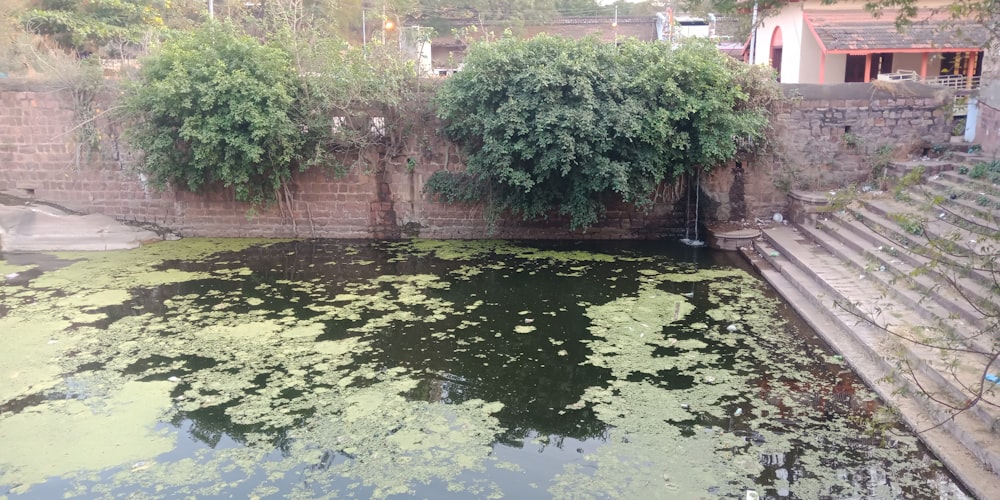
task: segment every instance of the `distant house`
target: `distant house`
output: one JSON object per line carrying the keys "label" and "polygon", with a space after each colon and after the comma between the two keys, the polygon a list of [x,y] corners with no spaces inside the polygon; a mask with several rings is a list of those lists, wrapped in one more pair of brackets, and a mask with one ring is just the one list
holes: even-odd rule
{"label": "distant house", "polygon": [[[669,11],[650,16],[608,17],[565,17],[523,26],[513,30],[515,36],[528,39],[543,33],[577,39],[593,36],[606,43],[615,43],[628,39],[650,42],[677,42],[683,38],[705,37],[721,40],[716,34],[716,18],[710,14],[707,19],[681,15],[674,17]],[[484,30],[500,36],[506,27],[502,22],[478,26],[472,31],[467,23],[455,23],[452,27],[456,29],[470,31],[463,36],[455,36],[450,29],[441,31],[431,42],[431,58],[435,75],[446,76],[452,74],[459,66],[464,57],[468,39],[482,37]],[[725,47],[725,53],[731,53],[734,47]]]}
{"label": "distant house", "polygon": [[[920,2],[913,24],[899,32],[894,24],[897,11],[885,10],[878,19],[864,9],[864,2],[842,1],[826,6],[821,0],[790,0],[778,11],[764,13],[753,34],[747,52],[748,62],[772,65],[783,83],[827,83],[866,82],[878,79],[901,79],[916,80],[962,89],[978,89],[982,66],[983,46],[988,37],[985,27],[969,22],[956,22],[950,19],[946,1]],[[934,8],[943,8],[942,12],[934,12]]]}
{"label": "distant house", "polygon": [[[616,19],[609,17],[571,17],[555,19],[519,27],[512,31],[520,38],[531,38],[543,33],[577,39],[594,36],[603,41],[611,43],[630,38],[646,41],[654,41],[659,39],[657,18],[652,16],[620,17]],[[442,77],[451,74],[464,58],[469,38],[476,39],[480,38],[485,30],[491,32],[496,36],[500,36],[507,26],[502,23],[491,23],[484,26],[476,26],[476,30],[463,36],[457,36],[448,30],[442,30],[431,42],[431,57],[435,73]],[[456,23],[452,27],[458,30],[469,27],[469,23]]]}

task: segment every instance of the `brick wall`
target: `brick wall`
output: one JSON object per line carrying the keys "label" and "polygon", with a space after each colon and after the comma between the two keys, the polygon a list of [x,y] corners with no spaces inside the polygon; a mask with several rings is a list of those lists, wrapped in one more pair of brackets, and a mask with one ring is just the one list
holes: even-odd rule
{"label": "brick wall", "polygon": [[[360,238],[414,236],[437,238],[480,238],[488,236],[481,206],[437,203],[422,192],[423,183],[435,170],[464,168],[456,148],[433,136],[433,124],[413,136],[432,137],[431,144],[412,148],[387,163],[379,173],[354,171],[341,178],[319,168],[296,174],[290,186],[291,201],[252,212],[248,204],[235,201],[232,190],[220,186],[205,195],[178,190],[159,191],[146,183],[144,177],[128,167],[132,162],[109,123],[100,123],[104,139],[98,152],[77,146],[71,97],[61,92],[0,91],[0,191],[54,202],[78,211],[102,213],[124,220],[156,223],[186,236],[239,236]],[[524,222],[515,217],[500,220],[493,238],[558,238],[641,239],[660,238],[683,226],[683,211],[676,208],[680,201],[662,197],[647,211],[636,210],[619,203],[609,204],[608,217],[601,225],[584,231],[569,232],[567,219],[557,217],[535,222]],[[415,168],[409,169],[406,159],[415,158]]]}
{"label": "brick wall", "polygon": [[[186,236],[231,236],[385,238],[416,236],[435,238],[480,238],[488,236],[481,206],[437,203],[422,192],[424,182],[435,170],[463,170],[458,148],[434,136],[434,123],[412,135],[422,138],[423,145],[413,145],[376,172],[353,171],[342,178],[318,168],[295,175],[290,187],[291,200],[251,213],[249,205],[235,201],[231,190],[220,187],[205,195],[178,190],[157,191],[128,166],[132,163],[111,123],[99,124],[104,136],[100,151],[91,152],[75,143],[73,100],[61,92],[0,91],[0,191],[51,201],[84,212],[101,212],[121,219],[157,223]],[[814,178],[816,189],[864,174],[866,155],[880,144],[920,144],[948,137],[948,127],[933,95],[873,96],[871,86],[850,97],[832,98],[829,89],[810,89],[800,86],[785,86],[802,97],[781,109],[775,122],[781,138],[775,154],[714,170],[701,178],[700,219],[705,222],[766,217],[785,208],[787,187],[776,181],[793,168],[799,179]],[[509,217],[499,219],[494,237],[556,239],[652,239],[682,234],[694,192],[682,182],[659,187],[653,204],[645,211],[611,201],[605,221],[585,232],[568,230],[568,221],[560,217],[528,222]],[[846,125],[863,140],[857,149],[846,149],[842,143]],[[416,162],[412,169],[407,166],[408,157]]]}

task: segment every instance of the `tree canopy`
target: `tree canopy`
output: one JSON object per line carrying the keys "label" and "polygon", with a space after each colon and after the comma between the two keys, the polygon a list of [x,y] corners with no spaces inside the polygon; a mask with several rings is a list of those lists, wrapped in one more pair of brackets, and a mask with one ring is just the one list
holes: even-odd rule
{"label": "tree canopy", "polygon": [[18,18],[26,30],[33,33],[50,37],[62,48],[80,53],[97,53],[105,49],[116,57],[126,56],[126,49],[146,46],[167,28],[186,28],[191,26],[192,21],[200,18],[204,9],[194,0],[161,1],[157,0],[92,0],[84,1],[62,0],[36,0],[31,7],[18,13]]}
{"label": "tree canopy", "polygon": [[128,130],[129,140],[144,153],[142,167],[158,185],[174,181],[193,191],[217,180],[234,187],[237,199],[254,202],[273,199],[274,193],[290,176],[301,146],[300,132],[292,117],[298,83],[288,52],[276,47],[263,45],[227,24],[209,23],[165,43],[157,54],[144,62],[139,80],[129,89],[124,102],[134,119]]}
{"label": "tree canopy", "polygon": [[[138,79],[128,87],[123,106],[130,124],[126,131],[130,144],[143,154],[140,167],[157,186],[172,185],[194,191],[217,182],[234,189],[236,199],[260,205],[292,196],[285,187],[295,171],[320,165],[342,174],[351,164],[369,167],[370,151],[390,156],[402,141],[401,134],[415,118],[404,110],[414,103],[414,64],[399,57],[398,51],[377,43],[354,48],[341,39],[316,29],[314,17],[301,9],[264,11],[265,20],[252,27],[262,33],[254,38],[232,23],[209,22],[196,29],[176,34],[144,61]],[[344,153],[357,153],[358,160],[344,165]]]}
{"label": "tree canopy", "polygon": [[[474,46],[466,57],[464,69],[446,82],[437,95],[438,116],[445,122],[444,134],[466,148],[468,173],[492,186],[493,202],[499,210],[507,209],[528,219],[542,217],[554,211],[570,217],[572,228],[585,228],[597,222],[611,193],[632,204],[646,205],[659,182],[699,169],[707,170],[733,159],[738,154],[737,138],[760,142],[769,128],[767,108],[768,99],[750,95],[750,89],[759,94],[765,87],[752,84],[757,70],[726,57],[709,44],[691,43],[674,50],[668,45],[629,41],[616,46],[593,39],[578,41],[544,35],[527,41],[508,39]],[[444,193],[449,189],[433,178],[429,191]]]}

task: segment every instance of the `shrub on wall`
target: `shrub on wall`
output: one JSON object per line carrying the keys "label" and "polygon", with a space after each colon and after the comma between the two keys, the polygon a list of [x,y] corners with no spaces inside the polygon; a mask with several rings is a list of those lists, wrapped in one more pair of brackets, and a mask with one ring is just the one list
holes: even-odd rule
{"label": "shrub on wall", "polygon": [[[542,217],[553,211],[570,216],[572,229],[589,227],[600,219],[608,193],[640,206],[648,204],[658,183],[700,169],[707,170],[731,160],[738,152],[739,144],[760,143],[769,127],[766,100],[745,90],[754,79],[749,68],[722,54],[709,44],[693,43],[672,50],[669,45],[627,41],[616,46],[593,39],[577,41],[543,35],[527,41],[508,39],[476,45],[467,56],[464,69],[444,84],[437,96],[438,116],[445,121],[445,135],[465,147],[469,172],[502,188],[490,190],[495,209],[512,211],[526,219]],[[427,190],[435,194],[435,184]]]}
{"label": "shrub on wall", "polygon": [[209,23],[197,29],[183,33],[165,44],[156,54],[144,61],[139,79],[127,89],[124,105],[132,121],[126,132],[130,142],[144,154],[141,167],[158,186],[173,183],[193,191],[217,181],[234,188],[237,199],[259,204],[273,200],[281,187],[290,177],[299,155],[303,135],[292,119],[298,82],[288,54],[279,48],[263,45],[227,24]]}

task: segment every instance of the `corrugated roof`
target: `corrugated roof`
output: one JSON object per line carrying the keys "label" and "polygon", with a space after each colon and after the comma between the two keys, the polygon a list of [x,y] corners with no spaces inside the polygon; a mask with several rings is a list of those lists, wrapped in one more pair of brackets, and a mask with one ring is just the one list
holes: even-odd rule
{"label": "corrugated roof", "polygon": [[946,14],[919,14],[915,21],[901,32],[895,27],[896,12],[886,9],[879,18],[873,18],[870,12],[856,10],[806,10],[804,14],[806,20],[827,52],[864,52],[880,50],[895,51],[910,49],[926,49],[930,51],[939,51],[951,49],[973,49],[982,47],[988,38],[987,28],[977,23],[950,20]]}

